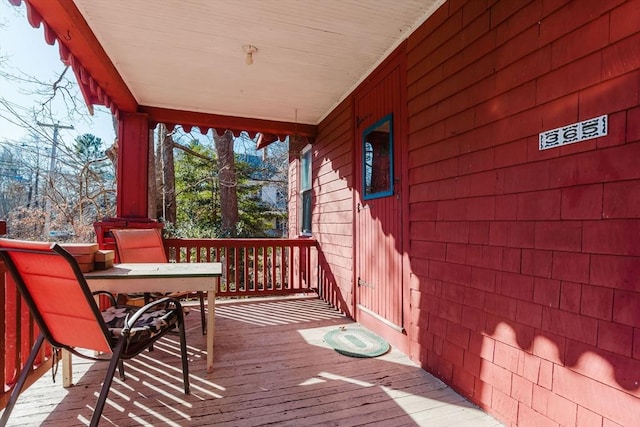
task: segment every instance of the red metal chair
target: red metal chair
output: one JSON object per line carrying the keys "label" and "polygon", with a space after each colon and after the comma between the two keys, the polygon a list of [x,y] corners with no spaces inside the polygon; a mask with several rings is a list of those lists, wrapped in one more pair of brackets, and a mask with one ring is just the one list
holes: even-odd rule
{"label": "red metal chair", "polygon": [[[151,228],[147,229],[112,229],[111,232],[115,240],[118,259],[119,263],[159,263],[168,262],[168,258],[165,251],[160,229],[156,228]],[[206,332],[206,320],[204,302],[204,293],[198,290],[197,294],[199,299],[202,330],[203,336]],[[160,295],[176,298],[184,298],[190,294],[177,292],[166,295]],[[147,302],[151,299],[151,295],[145,295],[145,301]]]}
{"label": "red metal chair", "polygon": [[[45,339],[55,348],[65,349],[78,356],[94,360],[110,361],[90,425],[98,425],[116,369],[124,380],[123,361],[137,355],[176,326],[179,330],[184,388],[185,394],[189,394],[188,364],[183,309],[176,298],[163,298],[141,307],[117,306],[112,295],[107,292],[91,292],[75,258],[57,244],[6,239],[0,239],[0,255],[37,324],[40,332],[14,388],[0,421],[1,427],[6,424],[38,353]],[[106,294],[113,305],[101,312],[94,298],[95,294]],[[101,354],[94,357],[76,349],[92,350]]]}

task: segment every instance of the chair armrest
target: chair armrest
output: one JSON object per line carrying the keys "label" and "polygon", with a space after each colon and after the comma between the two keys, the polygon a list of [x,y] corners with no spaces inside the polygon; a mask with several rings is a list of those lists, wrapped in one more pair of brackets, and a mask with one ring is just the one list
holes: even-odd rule
{"label": "chair armrest", "polygon": [[158,306],[163,305],[169,302],[174,303],[179,314],[179,317],[183,315],[182,307],[178,299],[173,298],[169,297],[166,297],[156,300],[145,305],[143,307],[136,311],[134,315],[125,319],[125,324],[122,330],[122,334],[127,334],[129,331],[135,324],[145,313],[154,309]]}
{"label": "chair armrest", "polygon": [[116,306],[117,302],[114,295],[111,293],[107,291],[97,290],[99,291],[94,291],[93,290],[92,295],[97,296],[106,296],[109,300],[111,304],[111,306]]}

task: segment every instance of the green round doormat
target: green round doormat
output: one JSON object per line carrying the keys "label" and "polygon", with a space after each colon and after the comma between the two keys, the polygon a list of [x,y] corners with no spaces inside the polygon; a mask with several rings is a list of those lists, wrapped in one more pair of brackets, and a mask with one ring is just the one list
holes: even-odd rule
{"label": "green round doormat", "polygon": [[327,332],[323,337],[324,341],[338,352],[346,356],[363,358],[376,357],[386,353],[390,349],[390,345],[383,339],[370,331],[357,327],[349,327],[343,326],[338,329]]}

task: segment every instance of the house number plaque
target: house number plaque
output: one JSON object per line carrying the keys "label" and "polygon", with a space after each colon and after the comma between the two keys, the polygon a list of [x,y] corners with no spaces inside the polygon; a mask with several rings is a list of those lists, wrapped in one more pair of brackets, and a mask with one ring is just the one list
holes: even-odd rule
{"label": "house number plaque", "polygon": [[562,146],[595,138],[606,136],[608,131],[608,115],[602,115],[602,116],[590,119],[577,123],[551,130],[543,132],[539,134],[539,150],[544,150]]}

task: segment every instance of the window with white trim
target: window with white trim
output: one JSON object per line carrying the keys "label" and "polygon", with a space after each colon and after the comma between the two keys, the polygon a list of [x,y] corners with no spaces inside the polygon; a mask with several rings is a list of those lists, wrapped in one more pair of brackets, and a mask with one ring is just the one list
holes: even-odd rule
{"label": "window with white trim", "polygon": [[301,234],[306,235],[311,235],[311,227],[312,201],[312,155],[311,146],[307,145],[301,152],[300,157],[300,198],[301,202],[300,217],[301,218],[300,227]]}

